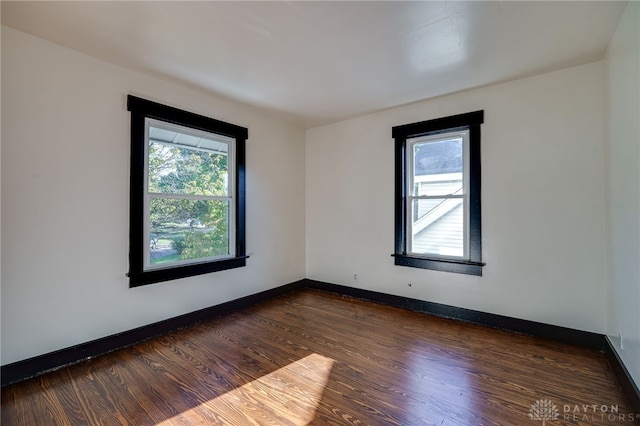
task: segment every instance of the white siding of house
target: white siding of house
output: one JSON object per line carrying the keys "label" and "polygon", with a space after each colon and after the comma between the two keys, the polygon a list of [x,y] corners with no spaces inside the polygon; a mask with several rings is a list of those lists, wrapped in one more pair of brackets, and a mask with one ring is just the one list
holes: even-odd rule
{"label": "white siding of house", "polygon": [[464,256],[464,250],[463,240],[464,236],[463,216],[464,211],[461,199],[452,199],[445,201],[455,206],[447,211],[447,213],[441,216],[427,227],[422,230],[413,237],[413,247],[412,252],[417,253],[434,254],[456,256]]}

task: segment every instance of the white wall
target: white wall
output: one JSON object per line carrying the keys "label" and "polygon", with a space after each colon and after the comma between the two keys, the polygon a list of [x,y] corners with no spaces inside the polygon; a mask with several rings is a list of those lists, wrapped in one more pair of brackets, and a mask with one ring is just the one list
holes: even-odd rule
{"label": "white wall", "polygon": [[[603,63],[591,64],[430,100],[308,130],[306,146],[306,211],[307,277],[313,279],[600,333],[606,331],[606,251],[603,124],[604,118]],[[484,277],[477,277],[395,266],[391,255],[394,249],[393,184],[394,180],[392,126],[472,111],[485,109],[485,122],[482,126],[482,216]],[[353,281],[353,272],[359,275],[358,281]]]}
{"label": "white wall", "polygon": [[[122,68],[2,26],[2,365],[238,298],[304,278],[304,130],[266,116],[260,111],[141,73]],[[247,251],[251,256],[248,267],[131,289],[125,276],[128,269],[129,115],[126,106],[126,95],[130,93],[248,127],[247,153]]]}
{"label": "white wall", "polygon": [[[608,333],[618,352],[638,386],[640,386],[640,80],[640,3],[630,1],[608,49],[605,62],[607,95],[606,122],[608,188],[610,263],[609,318]],[[620,331],[623,335],[624,349],[620,347]]]}

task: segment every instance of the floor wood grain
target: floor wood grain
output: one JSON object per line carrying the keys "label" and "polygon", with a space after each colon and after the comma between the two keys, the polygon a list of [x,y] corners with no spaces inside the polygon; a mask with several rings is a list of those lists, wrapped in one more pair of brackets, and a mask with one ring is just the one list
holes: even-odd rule
{"label": "floor wood grain", "polygon": [[[314,290],[303,290],[74,366],[2,389],[2,425],[407,425],[544,425],[633,425],[634,416],[602,353],[435,317]],[[543,411],[531,412],[534,404]]]}

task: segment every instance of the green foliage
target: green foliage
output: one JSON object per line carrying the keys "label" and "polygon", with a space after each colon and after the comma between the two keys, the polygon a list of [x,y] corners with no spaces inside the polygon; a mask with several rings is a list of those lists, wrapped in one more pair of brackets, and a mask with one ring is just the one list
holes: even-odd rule
{"label": "green foliage", "polygon": [[171,247],[175,250],[181,255],[184,250],[185,246],[184,237],[182,236],[176,236],[171,242]]}
{"label": "green foliage", "polygon": [[217,196],[223,196],[227,195],[225,176],[228,170],[227,155],[204,151],[169,146],[157,143],[151,143],[149,147],[149,192]]}
{"label": "green foliage", "polygon": [[207,257],[224,255],[228,253],[226,232],[218,232],[216,230],[207,233],[196,231],[187,233],[184,240],[184,248],[181,254],[181,259],[194,259]]}

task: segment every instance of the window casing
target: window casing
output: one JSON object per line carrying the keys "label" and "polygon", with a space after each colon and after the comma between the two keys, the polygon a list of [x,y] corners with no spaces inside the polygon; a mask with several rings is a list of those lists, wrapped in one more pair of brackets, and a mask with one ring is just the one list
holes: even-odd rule
{"label": "window casing", "polygon": [[131,176],[130,199],[130,270],[128,276],[132,287],[244,266],[246,262],[245,247],[245,182],[244,173],[245,143],[249,133],[245,128],[128,95],[128,108],[131,113]]}
{"label": "window casing", "polygon": [[395,141],[395,264],[399,265],[482,276],[481,231],[480,188],[480,125],[483,121],[483,110],[475,112],[394,127],[393,134]]}

